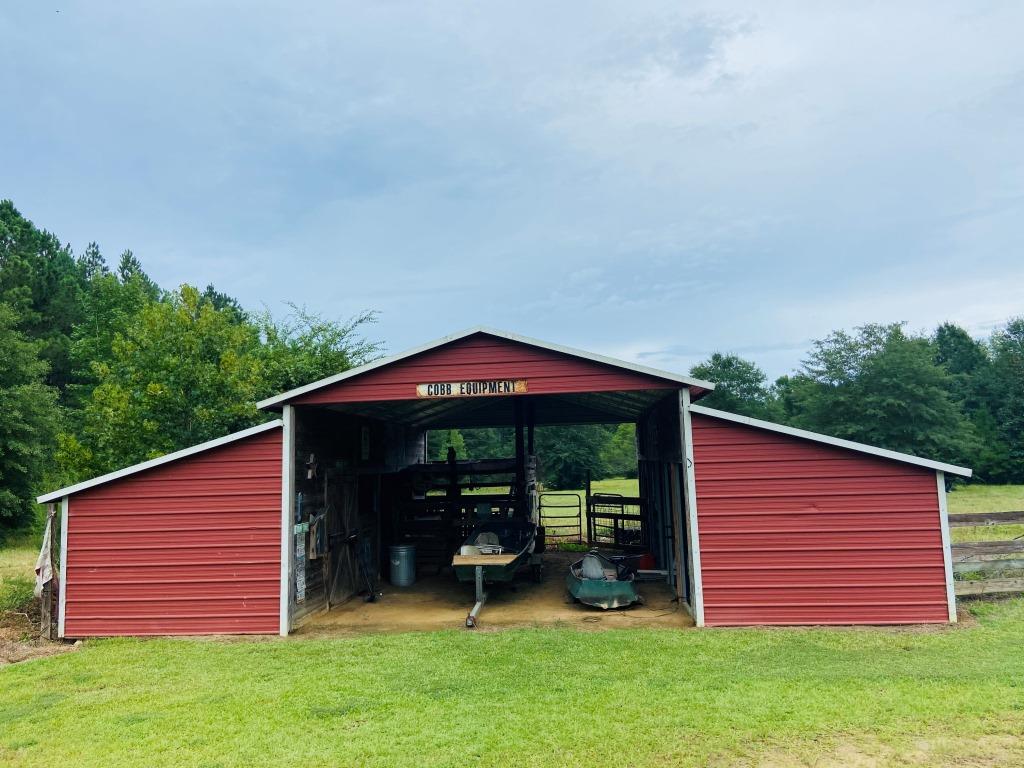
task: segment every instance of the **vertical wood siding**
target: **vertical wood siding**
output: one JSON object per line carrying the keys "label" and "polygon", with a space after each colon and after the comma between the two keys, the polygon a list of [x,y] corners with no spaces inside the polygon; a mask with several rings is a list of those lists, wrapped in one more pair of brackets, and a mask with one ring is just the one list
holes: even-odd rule
{"label": "vertical wood siding", "polygon": [[939,510],[934,471],[693,413],[694,462],[706,625],[793,624],[881,624],[949,621]]}
{"label": "vertical wood siding", "polygon": [[417,399],[416,384],[426,383],[497,379],[528,379],[530,394],[547,394],[678,388],[678,384],[658,378],[483,334],[478,334],[428,351],[296,398],[294,404],[318,404]]}
{"label": "vertical wood siding", "polygon": [[274,429],[74,494],[69,499],[67,551],[65,637],[231,633],[278,633],[279,625],[281,481],[281,429]]}

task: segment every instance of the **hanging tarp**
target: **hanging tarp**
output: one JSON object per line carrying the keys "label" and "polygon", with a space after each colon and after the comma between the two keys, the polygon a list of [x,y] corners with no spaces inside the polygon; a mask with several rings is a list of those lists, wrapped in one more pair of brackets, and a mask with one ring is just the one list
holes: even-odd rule
{"label": "hanging tarp", "polygon": [[56,574],[53,568],[52,551],[52,539],[54,515],[52,511],[47,517],[40,552],[35,565],[35,572],[36,576],[34,593],[37,598],[41,598],[46,584],[53,582],[53,588],[57,590],[58,584]]}

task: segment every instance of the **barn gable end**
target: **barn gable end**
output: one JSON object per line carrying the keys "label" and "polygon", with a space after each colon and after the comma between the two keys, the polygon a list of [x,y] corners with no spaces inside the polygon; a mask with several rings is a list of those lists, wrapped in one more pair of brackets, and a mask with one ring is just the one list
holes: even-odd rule
{"label": "barn gable end", "polygon": [[935,470],[695,413],[692,420],[697,509],[705,620],[707,625],[766,624],[828,624],[945,622],[949,620],[946,572]]}
{"label": "barn gable end", "polygon": [[417,399],[417,384],[502,379],[529,380],[529,394],[548,394],[674,388],[678,384],[641,374],[483,334],[477,334],[427,351],[385,367],[376,369],[296,398],[294,404],[316,404]]}
{"label": "barn gable end", "polygon": [[273,428],[81,490],[64,497],[67,505],[62,634],[66,637],[232,633],[277,633],[279,626],[282,429]]}

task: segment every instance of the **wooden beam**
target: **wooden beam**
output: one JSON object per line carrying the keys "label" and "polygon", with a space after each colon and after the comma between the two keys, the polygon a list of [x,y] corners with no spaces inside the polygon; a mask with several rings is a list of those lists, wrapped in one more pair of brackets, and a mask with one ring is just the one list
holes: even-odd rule
{"label": "wooden beam", "polygon": [[514,562],[518,556],[517,554],[511,554],[487,555],[482,554],[478,555],[453,555],[452,566],[505,566]]}
{"label": "wooden beam", "polygon": [[1008,541],[967,542],[953,545],[951,549],[953,558],[969,558],[981,555],[1012,554],[1024,551],[1024,538]]}
{"label": "wooden beam", "polygon": [[968,513],[949,514],[948,519],[951,527],[960,527],[990,525],[1024,524],[1024,511],[1010,511],[1008,512]]}
{"label": "wooden beam", "polygon": [[1024,559],[999,559],[992,558],[983,560],[974,560],[952,564],[954,573],[985,572],[1024,569]]}
{"label": "wooden beam", "polygon": [[1024,578],[1015,578],[1011,579],[991,579],[979,581],[956,581],[956,595],[977,595],[1007,593],[1024,592]]}

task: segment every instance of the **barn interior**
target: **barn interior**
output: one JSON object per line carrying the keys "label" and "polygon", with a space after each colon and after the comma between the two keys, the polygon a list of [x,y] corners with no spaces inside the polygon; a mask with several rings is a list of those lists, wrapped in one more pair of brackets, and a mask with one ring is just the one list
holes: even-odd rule
{"label": "barn interior", "polygon": [[[515,580],[499,589],[484,583],[488,602],[479,620],[486,624],[606,621],[622,612],[597,610],[566,600],[566,573],[584,554],[562,551],[567,541],[630,557],[644,604],[630,610],[631,619],[688,624],[693,572],[688,554],[681,416],[682,389],[669,388],[566,394],[517,394],[292,405],[284,407],[284,419],[291,420],[292,454],[293,544],[289,576],[291,627],[296,629],[423,628],[461,624],[481,591],[472,578],[458,582],[452,560],[475,529],[485,521],[524,520],[540,525],[531,556],[520,561]],[[627,498],[585,493],[576,529],[565,521],[565,499],[552,498],[548,505],[537,472],[545,458],[537,453],[535,431],[543,426],[634,423],[636,427],[639,496]],[[512,455],[431,461],[430,431],[503,426],[515,430]],[[411,574],[405,557],[396,579],[392,566],[394,547],[416,547]]]}

